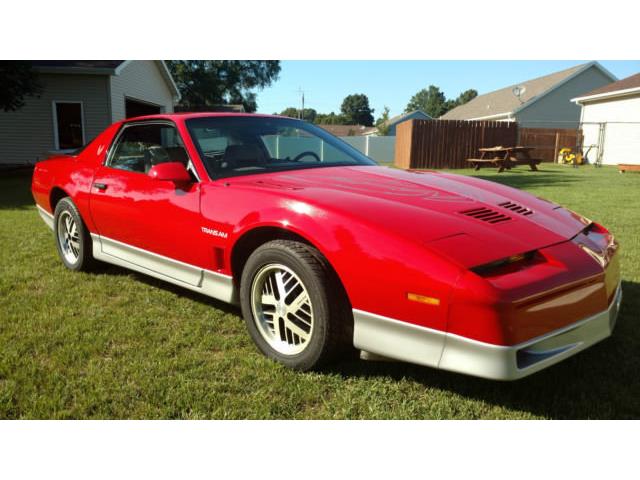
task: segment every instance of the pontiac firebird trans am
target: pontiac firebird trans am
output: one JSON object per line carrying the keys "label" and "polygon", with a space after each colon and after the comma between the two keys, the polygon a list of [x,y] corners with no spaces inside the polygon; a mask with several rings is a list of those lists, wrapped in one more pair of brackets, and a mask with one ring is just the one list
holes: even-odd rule
{"label": "pontiac firebird trans am", "polygon": [[58,253],[67,269],[88,270],[101,260],[156,277],[226,302],[239,303],[251,337],[264,355],[301,371],[315,368],[345,353],[360,350],[363,356],[390,358],[492,379],[510,380],[521,378],[558,362],[611,335],[622,298],[616,240],[604,227],[557,205],[512,188],[466,176],[435,172],[414,172],[382,167],[345,143],[312,124],[284,117],[238,114],[202,113],[157,115],[125,120],[109,127],[81,150],[37,163],[31,189],[40,215],[54,232]]}

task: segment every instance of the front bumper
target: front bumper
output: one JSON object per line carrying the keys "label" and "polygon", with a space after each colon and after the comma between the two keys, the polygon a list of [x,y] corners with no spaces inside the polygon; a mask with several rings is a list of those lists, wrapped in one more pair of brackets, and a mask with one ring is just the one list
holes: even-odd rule
{"label": "front bumper", "polygon": [[608,308],[604,311],[549,333],[513,346],[503,346],[486,343],[448,333],[417,326],[354,309],[354,344],[356,348],[381,356],[495,380],[515,380],[529,375],[559,362],[610,336],[614,329],[622,297],[622,285],[618,285],[616,292]]}
{"label": "front bumper", "polygon": [[442,356],[438,366],[443,369],[499,380],[514,380],[524,377],[561,361],[610,336],[615,326],[622,297],[621,285],[618,285],[615,295],[607,310],[544,335],[513,346],[499,346],[480,342],[450,334],[446,338]]}

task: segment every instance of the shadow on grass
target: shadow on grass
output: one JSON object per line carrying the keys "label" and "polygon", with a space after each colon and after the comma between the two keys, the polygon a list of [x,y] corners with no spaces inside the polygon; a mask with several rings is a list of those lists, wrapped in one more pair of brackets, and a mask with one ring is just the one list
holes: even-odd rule
{"label": "shadow on grass", "polygon": [[515,382],[496,382],[404,363],[355,361],[339,363],[328,368],[328,372],[337,373],[345,377],[390,377],[396,379],[408,379],[421,383],[426,387],[439,389],[513,410],[525,412],[554,419],[635,419],[640,418],[640,327],[637,320],[640,309],[640,283],[624,281],[623,286],[623,303],[613,336],[590,348],[552,367]]}
{"label": "shadow on grass", "polygon": [[34,200],[31,191],[31,185],[32,171],[25,172],[3,173],[0,177],[0,210],[7,209],[24,209],[34,207]]}
{"label": "shadow on grass", "polygon": [[160,289],[170,292],[178,296],[187,298],[207,306],[215,308],[229,314],[233,314],[239,316],[239,321],[243,321],[240,307],[235,305],[220,301],[205,295],[167,282],[138,272],[114,265],[104,263],[93,273],[100,274],[104,274],[116,276],[131,276],[138,282]]}
{"label": "shadow on grass", "polygon": [[[355,359],[331,365],[324,369],[325,373],[338,374],[346,379],[356,377],[364,378],[387,377],[398,380],[409,379],[427,387],[446,391],[472,399],[514,410],[554,419],[640,419],[640,356],[637,349],[640,344],[640,326],[637,322],[640,309],[640,283],[623,281],[623,301],[616,328],[612,337],[556,365],[518,381],[510,382],[491,381],[430,368],[399,362],[364,361]],[[133,276],[136,281],[167,291],[236,316],[239,322],[243,321],[239,307],[231,305],[145,275],[112,265],[107,265],[99,273]]]}
{"label": "shadow on grass", "polygon": [[552,186],[562,187],[576,182],[579,179],[566,175],[562,175],[563,172],[556,170],[539,171],[535,172],[519,170],[508,170],[498,174],[490,175],[474,174],[473,177],[494,182],[520,189],[526,189],[535,187]]}

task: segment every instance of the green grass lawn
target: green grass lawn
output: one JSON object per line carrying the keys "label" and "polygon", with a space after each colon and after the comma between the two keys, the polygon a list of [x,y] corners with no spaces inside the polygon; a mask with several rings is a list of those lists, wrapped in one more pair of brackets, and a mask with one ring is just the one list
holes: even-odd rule
{"label": "green grass lawn", "polygon": [[612,229],[622,246],[623,305],[614,335],[598,345],[554,367],[514,383],[498,383],[401,363],[346,361],[314,373],[295,373],[264,358],[252,345],[238,309],[129,271],[108,265],[98,273],[80,274],[65,270],[57,256],[52,234],[36,213],[29,190],[29,178],[13,177],[0,180],[0,418],[318,418],[322,419],[541,418],[640,418],[640,174],[618,174],[614,167],[575,169],[545,164],[538,173],[521,167],[498,175],[494,170],[458,171],[521,188],[564,205]]}

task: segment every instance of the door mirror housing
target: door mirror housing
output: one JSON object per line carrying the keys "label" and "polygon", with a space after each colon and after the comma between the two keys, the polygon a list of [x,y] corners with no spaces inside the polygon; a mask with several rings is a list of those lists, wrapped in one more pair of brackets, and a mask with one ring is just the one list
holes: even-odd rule
{"label": "door mirror housing", "polygon": [[152,166],[148,173],[151,178],[164,181],[171,181],[177,183],[187,183],[192,181],[191,177],[184,165],[180,162],[167,162],[165,163],[160,163]]}

